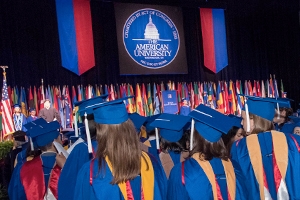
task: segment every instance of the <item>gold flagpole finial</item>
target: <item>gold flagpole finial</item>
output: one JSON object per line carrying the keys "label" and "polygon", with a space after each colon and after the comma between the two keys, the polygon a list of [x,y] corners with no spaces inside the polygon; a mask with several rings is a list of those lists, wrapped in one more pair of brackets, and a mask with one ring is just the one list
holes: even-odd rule
{"label": "gold flagpole finial", "polygon": [[5,77],[6,73],[5,69],[9,68],[7,67],[9,66],[0,66],[0,68],[4,69],[3,70],[3,74]]}

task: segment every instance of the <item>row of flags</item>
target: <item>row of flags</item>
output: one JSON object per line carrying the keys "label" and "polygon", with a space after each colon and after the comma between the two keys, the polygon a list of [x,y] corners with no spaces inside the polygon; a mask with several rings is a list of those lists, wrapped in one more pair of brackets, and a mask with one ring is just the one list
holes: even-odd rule
{"label": "row of flags", "polygon": [[[176,83],[172,81],[166,83],[154,84],[145,84],[145,83],[133,85],[129,84],[92,85],[84,86],[80,85],[76,86],[44,86],[43,83],[38,87],[34,86],[26,89],[23,87],[13,87],[11,88],[6,85],[6,78],[5,75],[3,79],[2,102],[2,124],[4,134],[14,131],[10,128],[12,125],[12,106],[15,104],[20,104],[23,115],[28,116],[28,110],[34,108],[38,114],[43,107],[44,99],[50,99],[52,106],[57,109],[62,120],[61,126],[64,128],[72,127],[74,107],[75,102],[84,100],[105,94],[109,95],[107,99],[109,101],[129,96],[135,96],[124,101],[126,105],[128,112],[132,113],[136,112],[143,116],[149,116],[163,112],[162,91],[167,90],[175,90],[177,95],[178,103],[178,110],[180,110],[182,99],[187,99],[192,110],[200,104],[204,104],[225,114],[231,114],[240,115],[244,102],[243,95],[263,97],[279,97],[278,87],[276,79],[271,76],[269,80],[263,81],[245,81],[243,84],[241,80],[231,81],[205,82],[180,82]],[[286,97],[283,86],[281,80],[281,96]]]}

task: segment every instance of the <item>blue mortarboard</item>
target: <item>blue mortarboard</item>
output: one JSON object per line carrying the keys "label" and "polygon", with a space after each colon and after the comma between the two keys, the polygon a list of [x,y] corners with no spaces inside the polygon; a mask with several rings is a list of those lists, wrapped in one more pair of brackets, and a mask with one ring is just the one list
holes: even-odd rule
{"label": "blue mortarboard", "polygon": [[41,121],[36,120],[34,121],[35,125],[33,126],[29,126],[29,127],[28,131],[33,142],[35,146],[40,147],[44,146],[52,142],[54,139],[58,137],[59,133],[60,124],[56,121],[51,122],[49,123]]}
{"label": "blue mortarboard", "polygon": [[232,114],[229,114],[228,117],[232,118],[234,121],[235,122],[233,126],[240,127],[242,127],[241,123],[242,119],[242,118]]}
{"label": "blue mortarboard", "polygon": [[120,124],[128,120],[128,114],[126,108],[126,107],[123,101],[128,98],[123,98],[112,101],[98,104],[93,106],[94,110],[93,109],[94,116],[94,120],[96,123],[103,124]]}
{"label": "blue mortarboard", "polygon": [[28,123],[24,125],[23,125],[27,130],[26,134],[31,137],[30,130],[31,130],[37,127],[38,126],[43,124],[47,124],[47,121],[42,118],[39,118],[34,121]]}
{"label": "blue mortarboard", "polygon": [[139,131],[140,133],[140,129],[142,125],[146,122],[147,118],[147,117],[142,116],[137,113],[131,113],[133,114],[129,114],[129,117],[133,123],[138,133]]}
{"label": "blue mortarboard", "polygon": [[15,104],[14,103],[13,108],[17,108],[17,107],[21,108],[20,104]]}
{"label": "blue mortarboard", "polygon": [[290,119],[295,123],[296,123],[300,122],[300,118],[295,116],[289,116]]}
{"label": "blue mortarboard", "polygon": [[150,125],[150,126],[158,128],[160,128],[160,133],[161,137],[171,142],[176,142],[180,140],[183,134],[183,132],[191,120],[191,118],[187,116],[163,113],[153,121]]}
{"label": "blue mortarboard", "polygon": [[[278,102],[278,100],[271,98],[264,98],[248,96],[244,96],[247,97],[247,102],[249,113],[251,113],[261,117],[270,121],[272,121],[274,117],[276,105],[276,102]],[[245,105],[243,109],[244,111],[245,109]]]}
{"label": "blue mortarboard", "polygon": [[154,120],[160,116],[160,114],[158,114],[156,115],[148,116],[145,123],[146,131],[149,132],[155,129],[156,128],[150,125]]}
{"label": "blue mortarboard", "polygon": [[195,119],[195,128],[199,133],[202,137],[211,142],[217,142],[221,137],[222,133],[227,134],[228,131],[234,126],[235,122],[235,120],[215,110],[201,104],[188,115],[194,119]]}
{"label": "blue mortarboard", "polygon": [[277,104],[278,102],[278,106],[281,108],[291,108],[291,106],[290,102],[293,101],[294,101],[294,100],[286,98],[276,98],[278,99],[274,98],[267,97],[265,98],[261,98],[263,102],[264,101],[276,103],[274,104],[275,108],[277,108]]}
{"label": "blue mortarboard", "polygon": [[86,111],[87,114],[91,114],[93,113],[93,109],[91,108],[86,108],[89,106],[99,103],[105,102],[105,98],[106,99],[108,95],[103,95],[99,96],[89,99],[78,102],[77,102],[73,105],[78,106],[79,106],[79,110],[78,111],[81,117],[82,116],[83,116]]}
{"label": "blue mortarboard", "polygon": [[36,109],[35,108],[31,108],[30,107],[29,112],[36,111]]}

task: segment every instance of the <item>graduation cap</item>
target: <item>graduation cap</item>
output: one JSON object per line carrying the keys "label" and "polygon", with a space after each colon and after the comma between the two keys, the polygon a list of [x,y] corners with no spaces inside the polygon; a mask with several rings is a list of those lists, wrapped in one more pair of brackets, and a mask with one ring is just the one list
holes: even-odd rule
{"label": "graduation cap", "polygon": [[15,141],[25,142],[26,141],[25,136],[26,136],[26,132],[20,130],[18,131],[17,131],[12,134]]}
{"label": "graduation cap", "polygon": [[147,117],[142,116],[137,113],[131,113],[133,114],[129,114],[129,120],[130,118],[133,123],[138,133],[140,132],[141,128],[142,124],[143,126],[147,119]]}
{"label": "graduation cap", "polygon": [[128,120],[128,112],[127,112],[125,104],[124,105],[123,100],[115,100],[97,106],[97,107],[94,108],[94,119],[96,123],[103,124],[120,124]]}
{"label": "graduation cap", "polygon": [[[195,120],[194,128],[197,130],[200,135],[208,141],[211,142],[218,142],[222,135],[222,133],[227,134],[228,132],[235,124],[236,123],[234,119],[227,116],[213,109],[202,104],[199,105],[199,106],[192,111],[189,115],[191,117]],[[192,136],[191,134],[191,145],[192,143]],[[192,133],[193,135],[193,131],[192,129]]]}
{"label": "graduation cap", "polygon": [[74,103],[75,107],[78,106],[79,106],[79,110],[78,111],[81,117],[82,116],[83,116],[86,111],[87,114],[91,114],[93,113],[93,109],[91,108],[87,108],[88,106],[93,105],[99,103],[105,102],[105,101],[108,96],[107,94],[103,95],[102,95],[89,99],[77,102]]}
{"label": "graduation cap", "polygon": [[20,104],[15,104],[14,103],[13,108],[19,108],[17,107],[21,108]]}
{"label": "graduation cap", "polygon": [[125,97],[127,98],[122,98],[117,100],[106,102],[95,103],[94,101],[89,101],[86,105],[85,103],[85,108],[81,111],[84,112],[85,119],[84,122],[85,127],[88,146],[89,153],[92,153],[92,149],[91,140],[88,123],[87,116],[87,112],[91,110],[94,115],[94,120],[96,123],[105,124],[119,124],[124,122],[128,120],[128,114],[125,105],[123,101],[132,97]]}
{"label": "graduation cap", "polygon": [[156,115],[148,116],[144,124],[146,128],[146,131],[149,132],[150,132],[156,128],[150,125],[154,120],[160,116],[160,114],[158,114]]}
{"label": "graduation cap", "polygon": [[36,109],[35,108],[31,108],[30,107],[29,112],[36,111]]}
{"label": "graduation cap", "polygon": [[249,96],[245,96],[245,104],[243,109],[246,113],[246,118],[247,128],[246,132],[249,132],[250,130],[250,120],[249,113],[251,113],[261,117],[267,120],[272,121],[273,121],[274,116],[275,112],[275,108],[277,108],[277,112],[281,112],[279,110],[279,104],[283,105],[286,104],[284,101],[278,100],[274,98],[264,98]]}
{"label": "graduation cap", "polygon": [[34,145],[34,146],[38,147],[42,147],[50,143],[55,139],[58,137],[59,133],[60,124],[56,121],[55,121],[48,123],[46,121],[46,123],[41,120],[36,120],[32,122],[31,121],[30,125],[26,126],[27,124],[23,126],[30,128],[28,130],[28,131]]}
{"label": "graduation cap", "polygon": [[[290,105],[291,100],[293,102],[294,100],[287,98],[273,98],[267,97],[262,99],[265,101],[271,102],[278,103],[278,107],[281,108],[291,108],[291,103]],[[275,108],[277,108],[277,104],[275,104]]]}
{"label": "graduation cap", "polygon": [[[163,113],[153,121],[150,125],[151,126],[156,128],[160,128],[160,133],[161,137],[171,142],[176,142],[180,140],[183,134],[184,130],[186,130],[189,125],[191,118],[187,116],[178,115]],[[155,138],[158,140],[158,137]]]}

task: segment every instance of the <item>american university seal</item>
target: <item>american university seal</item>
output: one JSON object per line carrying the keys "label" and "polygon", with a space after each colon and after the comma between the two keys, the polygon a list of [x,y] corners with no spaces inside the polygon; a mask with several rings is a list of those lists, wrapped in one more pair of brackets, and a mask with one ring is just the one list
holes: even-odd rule
{"label": "american university seal", "polygon": [[172,62],[175,58],[177,54],[180,47],[180,39],[177,28],[170,18],[165,14],[161,11],[149,8],[138,10],[128,17],[124,25],[123,32],[123,42],[126,50],[128,54],[135,62],[144,67],[154,69],[158,69],[166,66]]}

